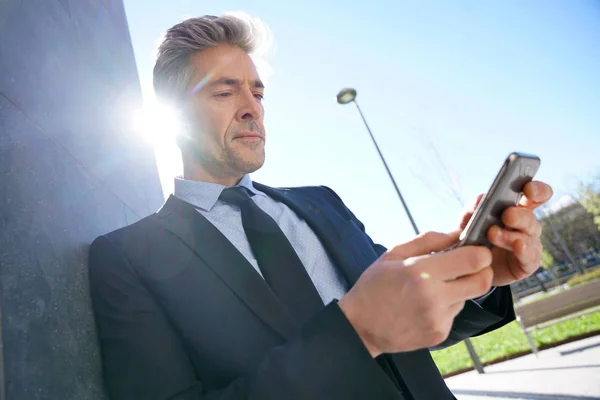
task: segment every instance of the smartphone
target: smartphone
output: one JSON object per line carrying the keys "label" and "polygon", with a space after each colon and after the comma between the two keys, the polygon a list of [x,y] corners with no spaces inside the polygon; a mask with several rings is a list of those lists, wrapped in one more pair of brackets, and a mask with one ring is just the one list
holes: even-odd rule
{"label": "smartphone", "polygon": [[541,159],[536,155],[514,152],[507,157],[489,189],[480,202],[459,238],[459,242],[452,248],[468,245],[482,245],[491,249],[493,246],[487,238],[487,233],[490,227],[494,225],[505,226],[501,221],[501,214],[509,207],[519,203],[525,185],[533,179],[540,165]]}

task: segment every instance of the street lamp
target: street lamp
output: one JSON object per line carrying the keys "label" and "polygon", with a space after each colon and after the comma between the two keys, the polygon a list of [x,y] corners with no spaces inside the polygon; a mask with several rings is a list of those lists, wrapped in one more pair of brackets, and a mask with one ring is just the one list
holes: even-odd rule
{"label": "street lamp", "polygon": [[[357,93],[355,89],[351,88],[344,88],[337,94],[337,103],[344,105],[353,102],[358,110],[372,140],[397,193],[414,230],[415,234],[419,235],[419,231],[414,220],[389,168],[370,129],[364,116],[356,100]],[[469,338],[464,340],[469,354],[474,363],[474,367],[480,374],[484,372],[483,366],[480,361],[476,352]]]}
{"label": "street lamp", "polygon": [[376,141],[359,106],[356,100],[357,93],[355,89],[351,88],[344,88],[337,94],[337,103],[344,105],[353,102],[358,110],[369,134],[382,161],[390,179],[397,193],[414,230],[417,235],[420,233],[413,218],[392,174]]}

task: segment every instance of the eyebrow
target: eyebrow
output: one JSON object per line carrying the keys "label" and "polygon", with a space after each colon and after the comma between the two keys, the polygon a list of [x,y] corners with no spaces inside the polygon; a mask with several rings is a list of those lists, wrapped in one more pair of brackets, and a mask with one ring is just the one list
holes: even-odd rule
{"label": "eyebrow", "polygon": [[[241,81],[238,79],[227,77],[223,77],[209,83],[208,85],[211,86],[227,85],[228,86],[241,86]],[[262,81],[258,79],[256,80],[255,80],[251,83],[251,87],[254,88],[264,89],[265,87]]]}

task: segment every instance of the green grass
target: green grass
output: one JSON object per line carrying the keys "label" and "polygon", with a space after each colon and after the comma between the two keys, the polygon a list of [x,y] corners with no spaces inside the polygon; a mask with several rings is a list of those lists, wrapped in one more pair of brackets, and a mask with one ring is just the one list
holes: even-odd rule
{"label": "green grass", "polygon": [[[526,350],[530,350],[525,336],[515,320],[501,328],[481,336],[472,338],[472,342],[480,358],[483,363],[501,358]],[[531,335],[537,346],[555,343],[570,337],[593,331],[600,330],[600,312],[596,312],[570,320],[533,332]],[[473,364],[468,354],[465,344],[462,342],[448,348],[432,352],[433,358],[441,373],[445,374],[465,368],[472,368]]]}

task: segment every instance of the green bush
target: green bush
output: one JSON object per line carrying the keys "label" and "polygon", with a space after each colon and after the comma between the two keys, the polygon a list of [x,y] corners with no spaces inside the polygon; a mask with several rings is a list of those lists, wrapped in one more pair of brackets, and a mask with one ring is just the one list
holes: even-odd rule
{"label": "green bush", "polygon": [[567,281],[569,287],[573,287],[579,285],[598,279],[600,279],[600,267],[598,267],[598,268],[580,275],[578,275],[572,278]]}

